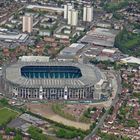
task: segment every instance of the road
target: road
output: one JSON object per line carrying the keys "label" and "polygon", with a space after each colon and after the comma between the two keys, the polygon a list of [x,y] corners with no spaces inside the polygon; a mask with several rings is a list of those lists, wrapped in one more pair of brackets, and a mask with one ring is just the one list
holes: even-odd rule
{"label": "road", "polygon": [[112,105],[113,107],[119,99],[118,96],[119,93],[121,93],[121,89],[122,89],[121,85],[121,81],[120,74],[118,73],[113,72],[114,76],[115,76],[117,81],[117,86],[118,84],[116,95],[112,102],[112,103],[108,109],[104,114],[97,125],[96,126],[89,135],[84,138],[84,140],[92,140],[92,139],[96,134],[97,130],[101,127],[102,127],[105,120]]}

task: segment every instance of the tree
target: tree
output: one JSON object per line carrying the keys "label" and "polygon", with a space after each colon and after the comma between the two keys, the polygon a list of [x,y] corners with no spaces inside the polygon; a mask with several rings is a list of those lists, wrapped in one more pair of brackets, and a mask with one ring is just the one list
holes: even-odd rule
{"label": "tree", "polygon": [[8,127],[5,129],[5,133],[8,135],[9,135],[12,129]]}
{"label": "tree", "polygon": [[6,98],[2,98],[1,100],[0,98],[0,103],[4,105],[8,105],[8,100]]}
{"label": "tree", "polygon": [[137,120],[134,120],[130,119],[132,120],[127,120],[125,126],[128,127],[133,127],[138,128],[139,125]]}
{"label": "tree", "polygon": [[111,106],[110,111],[109,109],[109,114],[112,115],[114,110],[114,106]]}
{"label": "tree", "polygon": [[60,138],[72,139],[73,138],[80,136],[80,134],[79,134],[75,131],[70,131],[62,128],[60,129],[56,132],[56,136]]}
{"label": "tree", "polygon": [[93,106],[92,111],[97,111],[97,109],[98,108],[94,107]]}
{"label": "tree", "polygon": [[105,113],[106,111],[104,107],[102,109],[102,113]]}
{"label": "tree", "polygon": [[11,52],[14,52],[15,50],[15,48],[9,48],[10,53]]}
{"label": "tree", "polygon": [[42,134],[42,130],[38,128],[31,126],[30,128],[29,126],[28,132],[31,136],[32,139],[37,140],[46,140],[47,139],[46,135]]}
{"label": "tree", "polygon": [[118,10],[128,5],[128,1],[124,0],[126,1],[117,2],[119,3],[115,3],[109,2],[111,3],[107,3],[104,5],[104,9],[108,12],[113,12],[114,13]]}
{"label": "tree", "polygon": [[1,133],[0,135],[0,140],[3,140]]}
{"label": "tree", "polygon": [[91,118],[91,114],[90,111],[91,113],[91,108],[89,108],[84,112],[84,116],[87,118]]}
{"label": "tree", "polygon": [[45,49],[50,49],[51,47],[48,43],[46,46],[45,44]]}
{"label": "tree", "polygon": [[16,134],[16,135],[13,140],[22,140],[22,136],[20,134]]}
{"label": "tree", "polygon": [[96,127],[96,123],[94,121],[90,126],[90,130],[92,130]]}
{"label": "tree", "polygon": [[121,49],[119,50],[126,54],[137,56],[140,56],[140,46],[139,48],[140,40],[140,34],[135,34],[128,31],[124,28],[120,33],[116,36],[114,45],[115,45],[116,48]]}
{"label": "tree", "polygon": [[28,47],[33,49],[35,46],[31,45],[28,46]]}
{"label": "tree", "polygon": [[39,35],[37,35],[36,40],[37,43],[41,41],[42,39],[43,38]]}

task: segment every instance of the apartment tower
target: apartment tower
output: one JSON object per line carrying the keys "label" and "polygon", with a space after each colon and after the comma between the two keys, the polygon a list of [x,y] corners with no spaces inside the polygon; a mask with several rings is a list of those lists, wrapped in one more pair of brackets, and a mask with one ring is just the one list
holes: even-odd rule
{"label": "apartment tower", "polygon": [[64,19],[67,19],[68,17],[68,12],[69,10],[74,8],[74,6],[70,3],[66,4],[64,6]]}
{"label": "apartment tower", "polygon": [[74,9],[70,9],[68,12],[68,25],[75,26],[77,26],[78,22],[78,11]]}
{"label": "apartment tower", "polygon": [[93,7],[90,5],[85,5],[83,8],[83,21],[90,22],[93,20]]}
{"label": "apartment tower", "polygon": [[22,30],[24,32],[32,33],[30,32],[32,32],[33,24],[33,20],[32,16],[23,16]]}

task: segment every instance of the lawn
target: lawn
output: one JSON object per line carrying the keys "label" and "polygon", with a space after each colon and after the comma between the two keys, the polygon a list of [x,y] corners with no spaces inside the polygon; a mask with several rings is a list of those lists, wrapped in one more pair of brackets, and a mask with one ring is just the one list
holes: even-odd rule
{"label": "lawn", "polygon": [[0,125],[6,123],[11,119],[14,119],[18,114],[19,113],[15,111],[8,108],[4,108],[0,109]]}

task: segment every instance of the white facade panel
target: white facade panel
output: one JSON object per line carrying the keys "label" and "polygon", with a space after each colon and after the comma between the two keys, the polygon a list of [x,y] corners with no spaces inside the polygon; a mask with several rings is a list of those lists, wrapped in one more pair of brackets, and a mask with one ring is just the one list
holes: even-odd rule
{"label": "white facade panel", "polygon": [[68,25],[75,26],[77,26],[78,22],[78,11],[74,9],[72,9],[68,11]]}
{"label": "white facade panel", "polygon": [[76,10],[72,11],[72,24],[70,25],[74,26],[77,26],[78,22],[78,11],[74,11]]}
{"label": "white facade panel", "polygon": [[67,3],[69,4],[64,5],[64,19],[67,19],[68,17],[68,11],[73,8],[73,5],[71,3]]}
{"label": "white facade panel", "polygon": [[66,5],[64,5],[64,19],[67,19],[68,15],[68,6]]}
{"label": "white facade panel", "polygon": [[23,21],[22,30],[23,32],[27,32],[31,33],[32,32],[33,24],[33,20],[32,16],[23,16]]}
{"label": "white facade panel", "polygon": [[93,19],[93,7],[89,5],[87,5],[83,7],[83,21],[91,22]]}
{"label": "white facade panel", "polygon": [[83,9],[83,21],[86,21],[87,17],[87,7],[84,6]]}
{"label": "white facade panel", "polygon": [[68,25],[71,25],[72,21],[72,13],[70,9],[68,12],[68,23],[67,21]]}
{"label": "white facade panel", "polygon": [[87,7],[87,21],[90,22],[93,20],[93,7]]}

